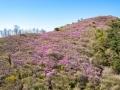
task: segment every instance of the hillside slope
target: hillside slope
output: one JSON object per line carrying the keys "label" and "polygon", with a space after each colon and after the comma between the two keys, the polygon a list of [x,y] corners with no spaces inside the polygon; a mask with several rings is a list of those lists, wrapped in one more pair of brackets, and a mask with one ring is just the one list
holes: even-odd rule
{"label": "hillside slope", "polygon": [[95,28],[102,28],[104,29],[109,28],[108,23],[113,20],[117,19],[117,17],[109,16],[98,16],[100,17],[96,17],[82,20],[75,23],[74,23],[60,27],[58,31],[46,32],[48,33],[33,35],[35,34],[27,35],[22,35],[14,36],[3,38],[0,39],[0,90],[79,90],[80,87],[81,89],[82,90],[86,87],[86,82],[90,82],[94,85],[98,85],[99,84],[102,73],[102,69],[94,66],[90,61],[91,57],[90,59],[91,54],[89,50],[89,43],[91,39],[91,32],[88,30]]}

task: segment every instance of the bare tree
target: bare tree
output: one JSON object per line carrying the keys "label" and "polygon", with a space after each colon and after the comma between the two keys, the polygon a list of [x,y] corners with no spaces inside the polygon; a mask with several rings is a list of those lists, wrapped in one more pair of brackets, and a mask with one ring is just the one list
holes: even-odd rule
{"label": "bare tree", "polygon": [[14,31],[15,35],[19,34],[20,27],[18,25],[14,25]]}

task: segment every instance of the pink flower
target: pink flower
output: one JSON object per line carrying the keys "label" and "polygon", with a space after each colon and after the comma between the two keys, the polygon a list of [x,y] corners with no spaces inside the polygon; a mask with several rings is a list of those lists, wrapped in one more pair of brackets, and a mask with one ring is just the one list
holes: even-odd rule
{"label": "pink flower", "polygon": [[50,78],[51,77],[55,75],[56,73],[56,72],[53,68],[53,70],[48,72],[47,74],[46,72],[46,77]]}
{"label": "pink flower", "polygon": [[68,65],[70,63],[68,59],[68,57],[64,57],[63,59],[59,61],[59,64],[62,65]]}

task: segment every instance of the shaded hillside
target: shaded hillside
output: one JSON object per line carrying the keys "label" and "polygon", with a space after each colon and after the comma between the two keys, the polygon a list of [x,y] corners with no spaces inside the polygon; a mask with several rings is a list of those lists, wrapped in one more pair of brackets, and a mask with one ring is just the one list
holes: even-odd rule
{"label": "shaded hillside", "polygon": [[102,77],[102,69],[103,68],[94,66],[91,62],[91,53],[89,47],[89,43],[91,39],[92,34],[90,30],[96,28],[101,28],[105,29],[109,28],[108,24],[113,20],[117,19],[116,17],[110,16],[98,16],[100,17],[88,18],[90,19],[85,19],[76,23],[73,23],[62,27],[57,31],[48,32],[43,34],[33,34],[14,36],[3,38],[0,39],[0,90],[80,90],[78,89],[84,90],[88,83],[92,84],[91,87],[93,86],[94,89],[97,90],[97,85],[99,85],[101,77]]}

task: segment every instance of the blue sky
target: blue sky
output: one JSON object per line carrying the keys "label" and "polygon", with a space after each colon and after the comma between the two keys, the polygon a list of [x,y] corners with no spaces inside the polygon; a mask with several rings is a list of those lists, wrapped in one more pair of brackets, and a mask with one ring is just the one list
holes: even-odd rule
{"label": "blue sky", "polygon": [[13,28],[13,25],[18,25],[23,28],[26,29],[33,28],[33,27],[46,29],[48,31],[53,30],[54,27],[60,26],[77,21],[78,19],[91,17],[103,15],[107,15],[120,16],[120,0],[0,0],[0,29],[7,28]]}

